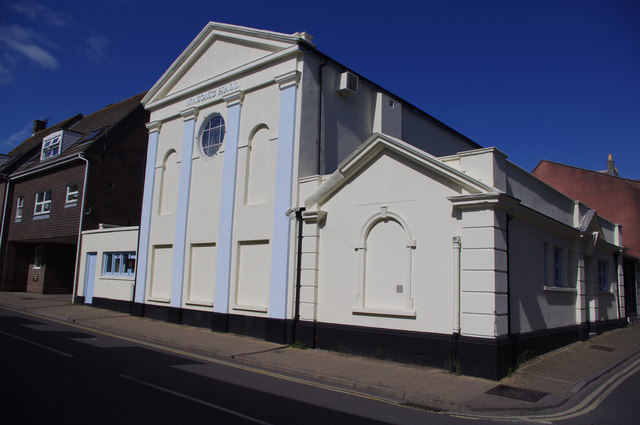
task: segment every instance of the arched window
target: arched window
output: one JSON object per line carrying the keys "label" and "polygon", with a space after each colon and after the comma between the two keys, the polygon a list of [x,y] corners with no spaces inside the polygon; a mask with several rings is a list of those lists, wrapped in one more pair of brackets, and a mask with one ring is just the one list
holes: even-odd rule
{"label": "arched window", "polygon": [[203,154],[208,157],[214,156],[220,148],[223,142],[225,134],[225,122],[221,115],[215,114],[206,120],[200,135],[200,146]]}
{"label": "arched window", "polygon": [[358,260],[360,273],[356,297],[356,301],[353,312],[357,314],[387,315],[392,316],[415,317],[415,311],[413,305],[411,279],[411,261],[412,249],[416,247],[415,241],[411,239],[411,234],[405,220],[396,213],[388,211],[386,207],[381,207],[379,211],[368,218],[361,230],[359,238],[355,246],[359,256]]}

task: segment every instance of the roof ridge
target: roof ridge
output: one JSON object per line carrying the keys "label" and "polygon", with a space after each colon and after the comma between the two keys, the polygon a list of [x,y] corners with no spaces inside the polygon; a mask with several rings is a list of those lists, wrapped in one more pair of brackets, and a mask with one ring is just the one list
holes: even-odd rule
{"label": "roof ridge", "polygon": [[[139,96],[141,100],[145,95],[147,91],[145,91],[129,97],[125,99],[108,105],[103,108],[93,112],[87,115],[82,117],[83,120],[90,118],[94,116],[99,113],[102,113],[117,106],[121,105]],[[76,123],[70,129],[82,121],[81,120]]]}
{"label": "roof ridge", "polygon": [[544,162],[561,166],[589,172],[602,176],[620,179],[622,180],[626,180],[631,182],[640,183],[640,180],[607,174],[603,171],[593,170],[585,168],[567,164],[562,163],[554,161],[542,159],[534,169],[532,173]]}

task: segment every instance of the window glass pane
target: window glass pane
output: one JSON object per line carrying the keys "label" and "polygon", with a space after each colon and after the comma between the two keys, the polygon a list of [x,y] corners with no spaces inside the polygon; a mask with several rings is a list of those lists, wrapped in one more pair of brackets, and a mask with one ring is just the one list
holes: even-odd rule
{"label": "window glass pane", "polygon": [[114,261],[113,272],[116,273],[121,273],[121,258],[122,260],[121,254],[114,254]]}
{"label": "window glass pane", "polygon": [[554,284],[557,286],[562,286],[562,252],[560,248],[554,248]]}
{"label": "window glass pane", "polygon": [[105,253],[104,268],[104,272],[105,274],[113,272],[112,271],[112,258],[113,254],[109,253],[107,253],[106,255]]}
{"label": "window glass pane", "polygon": [[207,156],[213,156],[219,149],[223,141],[224,137],[225,128],[223,119],[220,115],[216,115],[209,120],[202,131],[201,138],[201,145],[203,153]]}
{"label": "window glass pane", "polygon": [[134,253],[130,253],[126,256],[128,257],[126,264],[126,274],[132,275],[133,274],[135,270],[135,266],[136,256]]}

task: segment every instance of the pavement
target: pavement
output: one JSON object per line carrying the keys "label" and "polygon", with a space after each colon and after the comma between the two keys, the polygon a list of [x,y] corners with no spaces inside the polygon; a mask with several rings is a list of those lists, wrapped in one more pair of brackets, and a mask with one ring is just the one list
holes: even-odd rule
{"label": "pavement", "polygon": [[[316,349],[301,349],[240,335],[218,333],[205,329],[174,324],[84,305],[71,304],[71,295],[45,295],[11,292],[0,292],[0,306],[166,347],[274,372],[420,406],[429,410],[439,409],[458,412],[476,413],[489,412],[496,414],[518,411],[537,411],[554,408],[586,395],[590,384],[603,377],[620,365],[640,355],[640,324],[614,330],[537,357],[518,368],[514,373],[498,382],[484,379],[452,374],[440,369],[402,364]],[[486,393],[498,385],[504,385],[526,390],[541,391],[548,394],[535,402],[527,401]]]}

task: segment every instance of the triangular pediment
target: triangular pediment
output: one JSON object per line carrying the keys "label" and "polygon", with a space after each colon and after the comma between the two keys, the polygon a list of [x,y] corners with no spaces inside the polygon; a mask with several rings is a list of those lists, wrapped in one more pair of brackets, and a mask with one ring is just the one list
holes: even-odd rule
{"label": "triangular pediment", "polygon": [[208,82],[227,76],[231,77],[234,71],[239,71],[246,67],[259,62],[295,46],[300,42],[311,44],[309,35],[305,33],[296,33],[292,35],[225,24],[210,22],[200,33],[156,83],[142,101],[145,106],[149,105],[166,98],[187,93],[200,87]]}
{"label": "triangular pediment", "polygon": [[335,193],[353,176],[365,167],[379,159],[383,153],[392,153],[415,164],[429,173],[433,173],[470,193],[476,194],[497,193],[496,189],[481,182],[449,166],[434,156],[399,139],[385,134],[375,133],[339,165],[337,170],[312,194],[305,201],[305,207],[309,208],[317,203],[321,203]]}
{"label": "triangular pediment", "polygon": [[604,240],[604,233],[601,225],[600,220],[595,210],[588,210],[586,214],[582,217],[580,226],[577,229],[583,232],[594,233],[598,233]]}

